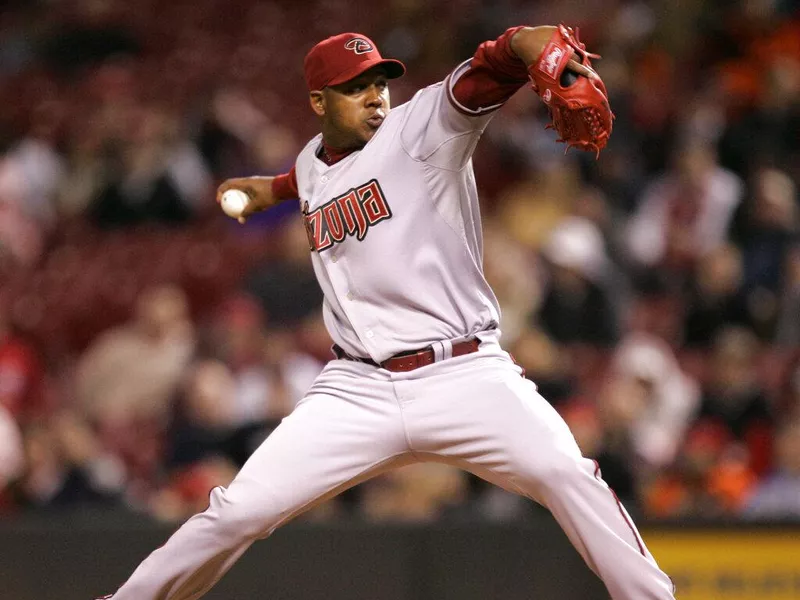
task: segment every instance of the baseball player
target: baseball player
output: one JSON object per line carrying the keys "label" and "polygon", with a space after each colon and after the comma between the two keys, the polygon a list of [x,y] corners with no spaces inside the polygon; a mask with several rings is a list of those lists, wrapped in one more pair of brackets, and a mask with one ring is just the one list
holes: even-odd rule
{"label": "baseball player", "polygon": [[241,220],[282,200],[299,199],[306,226],[313,265],[324,294],[324,320],[334,342],[334,356],[296,408],[253,454],[229,486],[212,489],[208,510],[189,519],[163,546],[150,555],[112,597],[116,600],[187,600],[201,598],[250,546],[301,513],[368,478],[409,463],[433,460],[458,467],[548,507],[590,568],[603,580],[613,600],[673,600],[672,581],[660,570],[613,491],[604,482],[595,461],[583,458],[567,426],[500,345],[499,305],[483,275],[481,226],[471,154],[495,111],[527,82],[549,106],[554,126],[568,144],[598,152],[606,143],[613,121],[603,83],[591,67],[589,55],[570,27],[514,27],[495,40],[481,44],[472,58],[457,66],[444,81],[421,90],[407,103],[391,110],[388,82],[406,72],[402,62],[382,58],[373,42],[364,35],[349,33],[322,40],[305,56],[304,69],[312,107],[322,131],[303,148],[289,174],[227,180],[218,191],[241,190],[250,198]]}

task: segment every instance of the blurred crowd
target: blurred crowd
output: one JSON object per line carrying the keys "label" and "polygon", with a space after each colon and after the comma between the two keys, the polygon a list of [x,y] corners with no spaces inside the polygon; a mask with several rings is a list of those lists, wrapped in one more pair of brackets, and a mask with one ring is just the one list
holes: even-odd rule
{"label": "blurred crowd", "polygon": [[[800,10],[793,0],[554,0],[542,3],[507,0],[393,0],[373,5],[335,0],[192,0],[5,0],[0,3],[0,429],[0,517],[95,507],[131,511],[174,523],[205,507],[210,487],[227,484],[247,457],[293,407],[331,356],[304,232],[293,202],[239,225],[221,215],[214,202],[214,187],[226,177],[284,172],[316,126],[307,105],[301,69],[303,55],[318,39],[344,31],[362,31],[377,41],[384,55],[404,59],[410,74],[391,85],[395,105],[443,77],[482,42],[517,24],[575,24],[590,49],[604,55],[595,65],[607,84],[616,118],[611,142],[599,159],[556,145],[544,107],[530,91],[521,91],[495,116],[474,156],[484,215],[485,271],[503,307],[503,343],[568,423],[585,454],[598,460],[605,478],[631,510],[650,519],[800,519]],[[520,519],[532,514],[531,504],[448,467],[427,463],[374,479],[314,511],[308,518],[425,521],[436,519]]]}

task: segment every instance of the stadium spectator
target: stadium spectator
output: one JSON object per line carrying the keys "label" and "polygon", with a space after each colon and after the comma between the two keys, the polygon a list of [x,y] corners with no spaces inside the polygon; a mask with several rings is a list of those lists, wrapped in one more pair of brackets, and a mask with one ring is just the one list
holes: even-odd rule
{"label": "stadium spectator", "polygon": [[422,463],[405,467],[388,473],[368,482],[361,496],[364,515],[368,520],[412,523],[433,521],[446,513],[448,508],[465,502],[467,490],[467,477],[465,473],[450,466],[434,463]]}
{"label": "stadium spectator", "polygon": [[22,434],[16,422],[10,413],[0,404],[0,515],[11,506],[11,499],[8,495],[7,487],[19,477],[25,467],[25,460]]}
{"label": "stadium spectator", "polygon": [[222,362],[215,360],[200,360],[192,366],[177,396],[177,402],[174,409],[165,456],[165,463],[170,470],[186,467],[213,457],[222,457],[241,462],[241,453],[235,445],[234,408],[235,380],[229,368]]}
{"label": "stadium spectator", "polygon": [[605,251],[603,238],[597,227],[586,219],[573,217],[566,219],[555,228],[541,251],[550,266],[545,293],[535,318],[545,332],[558,342],[567,344],[580,343],[602,346],[610,346],[619,338],[618,307],[607,286],[610,267]]}
{"label": "stadium spectator", "polygon": [[540,293],[539,270],[533,255],[525,246],[509,236],[501,224],[492,219],[484,223],[484,246],[483,263],[485,275],[497,297],[503,316],[503,337],[509,345],[513,345],[520,335],[524,335],[531,307],[540,304]]}
{"label": "stadium spectator", "polygon": [[[225,483],[253,446],[296,404],[331,353],[297,204],[290,201],[240,227],[219,214],[212,200],[215,184],[226,177],[286,171],[312,128],[295,61],[315,38],[361,27],[409,66],[409,76],[392,83],[392,104],[400,104],[513,22],[548,22],[554,14],[581,27],[581,37],[604,57],[595,64],[607,84],[616,117],[613,136],[600,158],[562,149],[546,129],[547,108],[530,93],[518,93],[496,114],[476,150],[475,169],[484,211],[483,267],[502,306],[504,343],[573,428],[573,432],[626,503],[656,517],[773,517],[767,507],[792,495],[791,426],[783,426],[773,459],[773,427],[800,414],[800,241],[797,182],[800,172],[800,22],[793,2],[682,3],[661,14],[648,2],[565,2],[537,5],[464,1],[391,4],[393,19],[352,3],[240,2],[235,9],[205,0],[187,4],[82,2],[10,2],[0,20],[0,384],[0,412],[10,428],[0,443],[14,457],[19,429],[25,451],[23,471],[6,462],[6,508],[128,504],[174,522],[205,506],[207,487]],[[352,491],[341,504],[377,519],[524,518],[528,513],[518,501],[432,467],[378,483],[367,499]],[[702,406],[695,405],[692,377],[703,385]]]}
{"label": "stadium spectator", "polygon": [[629,510],[639,510],[637,475],[634,471],[633,461],[629,460],[630,453],[629,438],[627,434],[620,435],[611,428],[602,426],[604,420],[598,413],[598,407],[582,399],[576,399],[560,408],[560,413],[567,423],[584,455],[596,461],[602,473],[603,478]]}
{"label": "stadium spectator", "polygon": [[106,449],[87,422],[77,414],[64,411],[46,422],[31,425],[25,432],[25,469],[10,491],[16,503],[23,509],[38,510],[60,510],[91,505],[107,506],[122,504],[128,472],[116,455]]}
{"label": "stadium spectator", "polygon": [[89,213],[93,221],[101,227],[124,227],[150,222],[173,224],[185,223],[208,202],[211,192],[211,178],[199,152],[190,141],[182,137],[176,117],[163,110],[153,107],[143,107],[136,116],[135,122],[112,160],[111,177],[104,187],[97,192],[90,202]]}
{"label": "stadium spectator", "polygon": [[309,243],[305,228],[299,218],[286,222],[273,234],[283,252],[276,259],[260,264],[249,273],[245,281],[245,288],[260,304],[271,327],[282,327],[291,328],[319,309],[322,302],[322,293],[316,280],[308,253]]}
{"label": "stadium spectator", "polygon": [[727,324],[749,325],[749,313],[746,298],[742,290],[742,261],[741,254],[735,245],[725,244],[711,251],[699,259],[686,303],[687,308],[683,326],[683,339],[686,347],[708,349],[718,334]]}
{"label": "stadium spectator", "polygon": [[749,464],[759,475],[770,465],[772,449],[771,437],[775,421],[774,410],[770,399],[759,382],[756,361],[759,355],[759,343],[752,331],[742,328],[728,327],[719,333],[714,344],[709,381],[705,387],[698,417],[699,421],[708,421],[722,427],[731,439],[744,445],[749,453]]}
{"label": "stadium spectator", "polygon": [[542,331],[534,328],[527,328],[521,332],[515,341],[510,347],[515,360],[525,369],[525,376],[535,383],[540,393],[554,406],[558,406],[572,398],[577,392],[577,383],[571,366],[569,353],[557,344]]}
{"label": "stadium spectator", "polygon": [[779,309],[775,339],[776,343],[785,348],[794,349],[800,347],[800,243],[794,243],[786,252],[784,259],[786,264],[785,277],[783,282],[782,305]]}
{"label": "stadium spectator", "polygon": [[778,432],[776,438],[776,463],[774,472],[767,476],[758,487],[745,508],[745,513],[749,518],[794,519],[800,519],[800,421],[794,419],[785,424]]}
{"label": "stadium spectator", "polygon": [[80,358],[77,374],[77,401],[83,412],[93,421],[99,423],[127,423],[139,420],[152,420],[163,421],[169,409],[169,404],[186,366],[194,350],[195,336],[188,312],[187,298],[179,288],[167,285],[144,290],[138,298],[134,320],[107,331],[94,342]]}
{"label": "stadium spectator", "polygon": [[646,188],[628,225],[627,244],[631,259],[640,267],[658,267],[666,272],[683,277],[702,255],[722,245],[743,192],[743,184],[737,175],[719,166],[713,146],[694,139],[677,148],[673,156],[674,164],[670,170],[653,180]]}
{"label": "stadium spectator", "polygon": [[698,408],[700,400],[700,389],[696,382],[682,371],[672,351],[663,341],[643,333],[634,333],[623,339],[613,358],[611,366],[611,377],[603,395],[602,408],[614,422],[616,427],[622,428],[630,439],[631,458],[638,460],[645,474],[672,464],[680,448],[687,430]]}
{"label": "stadium spectator", "polygon": [[50,408],[46,403],[44,365],[36,349],[14,330],[5,306],[0,301],[0,405],[19,423],[23,424],[45,416]]}

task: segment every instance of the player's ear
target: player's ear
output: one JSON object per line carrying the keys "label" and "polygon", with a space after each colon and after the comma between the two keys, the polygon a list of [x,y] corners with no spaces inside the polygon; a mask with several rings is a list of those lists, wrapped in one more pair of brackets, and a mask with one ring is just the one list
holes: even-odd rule
{"label": "player's ear", "polygon": [[325,115],[325,103],[324,94],[320,91],[315,90],[310,92],[309,96],[309,100],[312,110],[320,117]]}

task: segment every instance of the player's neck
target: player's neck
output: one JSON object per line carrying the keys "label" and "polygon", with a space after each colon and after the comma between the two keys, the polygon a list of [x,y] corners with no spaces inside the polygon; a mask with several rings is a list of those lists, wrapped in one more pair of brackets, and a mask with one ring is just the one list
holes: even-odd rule
{"label": "player's neck", "polygon": [[329,166],[335,164],[349,155],[357,149],[341,149],[330,145],[323,139],[321,146],[318,152],[318,157]]}

